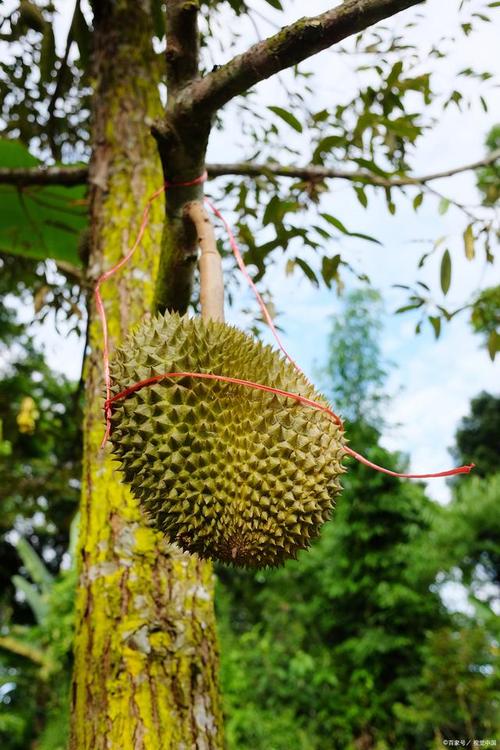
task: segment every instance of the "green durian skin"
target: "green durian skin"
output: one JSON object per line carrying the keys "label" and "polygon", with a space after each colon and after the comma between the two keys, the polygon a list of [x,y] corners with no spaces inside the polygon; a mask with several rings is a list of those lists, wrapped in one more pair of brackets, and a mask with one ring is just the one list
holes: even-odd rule
{"label": "green durian skin", "polygon": [[[341,462],[344,453],[342,429],[323,413],[289,399],[234,384],[183,377],[169,379],[143,388],[113,404],[111,443],[126,481],[154,526],[184,550],[204,558],[247,567],[277,566],[306,548],[332,513],[335,497],[340,491]],[[226,375],[269,385],[326,403],[309,381],[276,351],[229,325],[168,313],[144,321],[116,352],[111,367],[113,396],[141,380],[168,372],[196,372]]]}

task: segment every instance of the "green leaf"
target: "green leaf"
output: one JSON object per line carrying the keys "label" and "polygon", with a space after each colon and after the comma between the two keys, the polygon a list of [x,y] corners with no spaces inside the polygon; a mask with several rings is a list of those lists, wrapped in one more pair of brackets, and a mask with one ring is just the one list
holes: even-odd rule
{"label": "green leaf", "polygon": [[266,0],[267,3],[273,7],[279,10],[283,10],[283,7],[280,1],[281,0]]}
{"label": "green leaf", "polygon": [[342,222],[335,217],[331,215],[326,213],[321,213],[321,217],[336,228],[343,233],[347,235],[349,234],[349,232]]}
{"label": "green leaf", "polygon": [[420,193],[415,196],[415,197],[413,201],[413,207],[415,211],[422,205],[424,197],[424,193]]}
{"label": "green leaf", "polygon": [[382,242],[372,236],[357,232],[349,232],[349,236],[356,237],[360,238],[365,240],[382,246]]}
{"label": "green leaf", "polygon": [[400,314],[408,311],[417,309],[421,307],[424,303],[426,301],[422,299],[417,302],[398,308],[395,312],[395,314]]}
{"label": "green leaf", "polygon": [[328,109],[323,109],[312,115],[312,119],[314,123],[323,122],[328,119],[329,113]]}
{"label": "green leaf", "polygon": [[39,624],[43,623],[47,613],[47,605],[42,595],[38,591],[35,586],[19,575],[13,575],[12,580],[17,590],[23,594],[36,619]]}
{"label": "green leaf", "polygon": [[[68,187],[54,186],[41,187],[37,186],[21,189],[3,184],[0,188],[0,251],[11,254],[43,260],[50,258],[67,262],[77,266],[82,265],[78,253],[79,234],[86,228],[88,222],[85,195],[86,190],[85,186]],[[0,139],[0,166],[9,168],[38,166],[40,162],[20,143],[14,140]]]}
{"label": "green leaf", "polygon": [[45,593],[49,593],[53,584],[53,577],[42,560],[31,545],[24,537],[20,537],[14,545],[27,571],[34,583],[38,584]]}
{"label": "green leaf", "polygon": [[268,109],[282,119],[296,131],[301,133],[303,129],[301,124],[297,118],[290,112],[280,107],[274,106],[269,106]]}
{"label": "green leaf", "polygon": [[[22,640],[11,636],[0,636],[0,648],[8,651],[16,655],[29,659],[36,664],[42,665],[51,664],[48,658],[46,649],[39,648],[31,642]],[[3,728],[0,723],[0,732]]]}
{"label": "green leaf", "polygon": [[500,350],[500,336],[497,331],[493,331],[489,334],[487,342],[488,352],[490,357],[493,362],[496,355]]}
{"label": "green leaf", "polygon": [[472,260],[475,256],[475,251],[473,231],[472,224],[469,224],[465,230],[463,235],[464,241],[465,256],[468,260]]}
{"label": "green leaf", "polygon": [[440,335],[441,329],[441,318],[437,316],[429,316],[429,321],[433,328],[436,340],[437,339],[438,339]]}
{"label": "green leaf", "polygon": [[392,87],[398,79],[403,69],[403,62],[397,61],[393,66],[386,80],[386,84],[387,88]]}
{"label": "green leaf", "polygon": [[439,206],[439,213],[440,215],[444,215],[447,211],[450,205],[450,201],[446,198],[442,198],[440,201]]}
{"label": "green leaf", "polygon": [[451,278],[452,268],[451,259],[449,251],[446,249],[443,254],[441,262],[440,273],[440,277],[441,287],[444,295],[447,294],[450,287],[451,282]]}
{"label": "green leaf", "polygon": [[309,265],[302,259],[296,256],[295,262],[302,270],[306,276],[315,286],[320,286],[316,275]]}
{"label": "green leaf", "polygon": [[322,260],[322,276],[328,288],[331,288],[331,283],[336,277],[341,258],[340,253],[331,258],[326,256]]}
{"label": "green leaf", "polygon": [[381,169],[373,160],[369,160],[362,158],[357,158],[352,161],[355,161],[359,166],[363,167],[369,171],[382,177],[386,178],[390,176],[387,172]]}
{"label": "green leaf", "polygon": [[339,231],[348,236],[357,237],[381,245],[382,243],[378,240],[372,236],[361,233],[355,232],[350,232],[340,220],[333,216],[329,214],[325,213],[320,213],[321,217],[338,229]]}
{"label": "green leaf", "polygon": [[320,140],[315,149],[311,160],[313,164],[323,163],[323,154],[330,152],[335,148],[345,144],[345,139],[337,135],[330,135]]}
{"label": "green leaf", "polygon": [[364,188],[355,186],[354,189],[356,193],[358,200],[364,208],[366,208],[368,204],[368,199],[365,191]]}
{"label": "green leaf", "polygon": [[300,204],[295,201],[291,201],[281,200],[278,196],[274,195],[269,202],[264,212],[263,219],[263,225],[265,226],[271,223],[276,224],[281,224],[286,214],[290,212],[297,212],[300,208]]}

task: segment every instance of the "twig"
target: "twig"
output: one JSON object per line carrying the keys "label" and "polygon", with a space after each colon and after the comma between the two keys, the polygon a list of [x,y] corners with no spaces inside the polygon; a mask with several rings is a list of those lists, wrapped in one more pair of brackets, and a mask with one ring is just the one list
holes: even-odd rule
{"label": "twig", "polygon": [[351,171],[312,165],[301,167],[285,166],[273,163],[263,164],[252,162],[231,163],[225,164],[214,163],[207,165],[207,171],[210,177],[216,177],[229,175],[252,176],[270,175],[274,177],[285,177],[307,181],[320,181],[326,179],[342,179],[355,182],[363,182],[370,185],[385,187],[419,186],[435,180],[453,176],[460,173],[477,169],[481,167],[488,166],[500,159],[500,149],[496,149],[482,159],[472,163],[441,171],[419,176],[383,177],[364,170]]}

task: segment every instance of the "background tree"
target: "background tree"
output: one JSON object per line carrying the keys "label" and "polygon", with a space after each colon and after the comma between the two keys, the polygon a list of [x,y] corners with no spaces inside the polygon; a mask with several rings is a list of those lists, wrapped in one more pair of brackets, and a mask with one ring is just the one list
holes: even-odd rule
{"label": "background tree", "polygon": [[500,496],[500,479],[496,460],[491,460],[500,437],[499,420],[492,418],[498,409],[498,398],[483,392],[471,401],[471,414],[464,417],[457,431],[453,455],[460,458],[467,456],[478,463],[479,475],[463,486],[454,483],[452,500],[447,506],[436,509],[432,529],[417,555],[419,570],[434,571],[438,588],[442,590],[451,584],[455,591],[461,590],[468,605],[465,613],[456,613],[449,625],[430,635],[423,653],[424,667],[421,679],[412,696],[410,708],[400,712],[419,734],[423,727],[439,727],[438,742],[444,737],[461,738],[480,734],[493,738],[498,731],[498,713],[500,698],[498,675],[498,628],[500,537],[496,509]]}
{"label": "background tree", "polygon": [[438,560],[433,563],[446,573],[444,579],[461,583],[468,588],[470,604],[476,608],[478,618],[488,626],[494,636],[498,636],[497,610],[500,594],[500,559],[498,515],[495,510],[500,497],[500,479],[497,459],[500,436],[498,413],[500,400],[497,396],[483,392],[471,400],[470,413],[462,419],[456,433],[456,443],[452,454],[459,459],[468,457],[477,464],[477,475],[465,486],[453,484],[453,495],[451,503],[442,509],[435,525],[434,554],[431,559]]}
{"label": "background tree", "polygon": [[325,380],[326,391],[340,413],[350,422],[375,426],[380,425],[382,403],[384,399],[383,388],[387,374],[380,350],[380,334],[382,327],[380,294],[373,290],[356,290],[348,294],[344,302],[343,311],[332,320],[332,327],[328,343],[329,356],[326,367],[319,373]]}
{"label": "background tree", "polygon": [[[316,18],[298,21],[220,65],[216,29],[228,5],[171,0],[142,7],[127,1],[93,3],[91,16],[77,3],[62,56],[56,53],[52,25],[55,11],[51,3],[22,1],[13,4],[3,20],[2,33],[10,48],[0,77],[6,135],[20,140],[47,163],[91,158],[89,168],[56,166],[42,171],[25,163],[26,153],[13,159],[11,140],[5,146],[1,226],[4,251],[43,259],[50,257],[87,293],[101,272],[123,257],[138,227],[137,209],[165,178],[171,183],[193,180],[204,172],[206,148],[211,129],[225,120],[219,110],[235,98],[250,152],[261,161],[209,166],[209,175],[230,175],[221,188],[240,218],[238,229],[247,261],[255,266],[258,282],[279,248],[287,247],[291,264],[314,283],[335,284],[350,266],[340,253],[321,252],[317,268],[298,247],[320,250],[331,237],[363,238],[320,204],[325,179],[347,179],[364,206],[372,189],[384,192],[390,212],[396,211],[394,192],[412,189],[416,210],[436,175],[413,176],[407,156],[427,124],[410,103],[415,95],[428,104],[435,97],[428,73],[412,73],[419,54],[411,45],[402,48],[395,30],[377,31],[356,40],[356,51],[374,58],[352,99],[319,111],[305,96],[307,79],[297,65],[307,57],[415,4],[418,0],[350,0]],[[73,747],[174,747],[180,744],[219,747],[221,743],[210,567],[167,547],[144,524],[136,504],[115,477],[108,456],[98,451],[102,422],[101,334],[90,306],[84,433],[84,473],[73,717]],[[199,186],[168,189],[164,210],[158,202],[151,212],[149,231],[132,266],[105,287],[112,348],[147,311],[168,309],[185,310],[190,302],[196,258],[196,237],[182,219],[185,203],[202,198]],[[260,81],[290,67],[299,90],[291,92],[291,107],[260,108],[248,91]],[[270,163],[292,130],[312,144],[311,164],[301,169]],[[467,250],[472,233],[485,247],[494,228],[490,218],[467,215]],[[441,284],[445,295],[451,283],[451,253],[444,250],[441,263]],[[252,9],[238,0],[228,4],[239,20],[255,19]],[[89,232],[84,229],[82,180],[87,180]],[[308,232],[297,218],[305,207],[316,214]],[[158,84],[167,83],[167,107],[160,106]],[[463,33],[470,33],[476,20],[459,16]],[[461,102],[463,95],[455,89],[442,106]],[[40,294],[40,312],[57,299]],[[417,294],[409,306],[429,309]],[[476,164],[447,170],[444,175],[480,166]],[[497,156],[491,153],[480,165],[492,164]],[[455,313],[443,307],[442,320]],[[280,153],[295,155],[292,144]],[[157,147],[148,135],[152,124]],[[166,41],[166,54],[155,51]],[[457,13],[468,13],[465,2]],[[263,224],[267,238],[257,231]]]}

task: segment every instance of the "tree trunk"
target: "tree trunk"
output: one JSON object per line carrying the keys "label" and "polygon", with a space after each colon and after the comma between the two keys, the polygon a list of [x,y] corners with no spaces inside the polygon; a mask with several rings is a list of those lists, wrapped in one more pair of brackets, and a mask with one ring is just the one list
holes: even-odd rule
{"label": "tree trunk", "polygon": [[[93,311],[90,333],[91,353],[87,361],[83,483],[79,553],[80,581],[78,591],[71,742],[71,750],[192,750],[211,750],[223,746],[217,678],[218,661],[213,606],[213,573],[210,565],[165,544],[159,535],[146,526],[136,502],[123,484],[107,449],[99,450],[103,429],[102,331]],[[122,258],[137,233],[145,200],[162,184],[162,171],[150,130],[153,119],[161,114],[157,88],[158,62],[152,51],[149,5],[127,0],[101,0],[95,3],[95,17],[93,154],[90,171],[91,254],[89,275],[92,281]],[[111,350],[152,307],[164,211],[160,198],[152,209],[144,240],[130,264],[103,285],[102,291],[108,319]]]}

